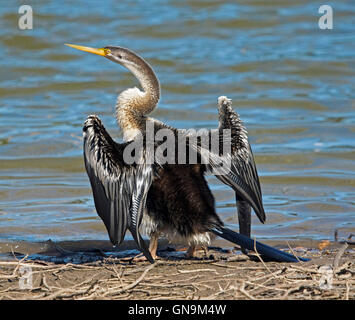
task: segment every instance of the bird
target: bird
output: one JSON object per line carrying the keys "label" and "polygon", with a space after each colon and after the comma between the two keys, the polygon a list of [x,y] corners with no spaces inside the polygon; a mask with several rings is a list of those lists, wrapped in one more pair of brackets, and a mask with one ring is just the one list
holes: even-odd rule
{"label": "bird", "polygon": [[[239,116],[232,108],[232,101],[224,96],[218,97],[218,111],[219,125],[216,130],[221,140],[224,130],[230,130],[231,151],[225,155],[219,152],[215,153],[201,143],[202,137],[197,137],[185,129],[176,129],[148,115],[157,107],[161,93],[159,80],[150,64],[135,52],[127,48],[116,46],[108,46],[101,48],[95,48],[71,44],[67,46],[104,57],[128,69],[137,79],[141,88],[128,88],[118,95],[116,105],[116,120],[123,133],[123,143],[118,143],[113,140],[97,115],[88,115],[83,128],[83,143],[85,167],[91,184],[96,211],[104,223],[112,244],[118,246],[123,240],[127,230],[130,231],[139,249],[147,260],[153,263],[157,257],[158,238],[162,235],[166,237],[172,242],[188,245],[187,256],[193,257],[198,246],[207,247],[215,235],[219,236],[237,244],[237,233],[225,227],[215,210],[215,200],[206,180],[205,174],[211,173],[234,190],[241,234],[250,237],[251,207],[263,224],[266,218],[263,206],[261,188],[253,154],[248,139],[247,132]],[[187,154],[197,151],[198,163],[164,163],[158,159],[151,160],[152,156],[163,143],[154,141],[153,150],[145,145],[139,150],[133,148],[140,142],[147,142],[148,127],[153,128],[154,135],[161,130],[169,130],[176,141],[181,134],[187,139],[184,148]],[[128,164],[125,158],[125,151],[135,149],[136,162]],[[150,242],[148,248],[140,233],[150,236]],[[229,170],[221,169],[221,163],[230,163]],[[211,138],[212,130],[206,130],[206,135]]]}

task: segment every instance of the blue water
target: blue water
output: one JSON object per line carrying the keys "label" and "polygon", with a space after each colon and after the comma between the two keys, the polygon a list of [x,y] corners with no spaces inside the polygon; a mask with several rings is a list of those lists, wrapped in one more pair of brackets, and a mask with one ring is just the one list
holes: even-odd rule
{"label": "blue water", "polygon": [[[216,128],[218,124],[216,104],[218,96],[225,95],[233,99],[233,104],[247,127],[261,181],[267,220],[263,226],[253,215],[253,234],[262,239],[332,239],[334,230],[339,227],[344,234],[355,231],[354,203],[355,125],[354,95],[355,73],[355,9],[351,1],[332,1],[334,16],[332,30],[319,30],[319,2],[305,1],[260,1],[116,1],[33,1],[33,30],[19,30],[18,25],[20,1],[3,1],[0,11],[0,241],[23,240],[28,241],[59,240],[108,239],[103,225],[95,211],[88,179],[83,165],[81,129],[86,116],[93,113],[98,114],[109,131],[118,141],[121,137],[113,115],[116,96],[121,91],[138,83],[127,70],[105,59],[68,48],[63,43],[71,43],[97,47],[116,45],[132,48],[150,62],[161,81],[162,99],[152,116],[178,128]],[[216,198],[217,210],[224,221],[234,229],[238,230],[233,191],[210,176],[210,185]]]}

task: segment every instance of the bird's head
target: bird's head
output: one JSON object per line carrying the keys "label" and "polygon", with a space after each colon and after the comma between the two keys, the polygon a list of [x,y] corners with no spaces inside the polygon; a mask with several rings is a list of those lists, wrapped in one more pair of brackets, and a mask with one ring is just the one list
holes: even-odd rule
{"label": "bird's head", "polygon": [[117,46],[107,46],[103,48],[95,48],[89,47],[70,44],[66,44],[67,46],[83,51],[99,55],[107,58],[112,61],[117,63],[129,69],[136,68],[141,64],[142,58],[130,50],[129,49]]}
{"label": "bird's head", "polygon": [[160,84],[151,66],[140,56],[129,49],[117,46],[107,46],[103,48],[95,48],[70,44],[65,44],[68,46],[83,51],[96,54],[104,57],[123,66],[131,71],[139,81],[143,89],[142,93],[138,88],[134,89],[136,94],[132,98],[132,93],[131,89],[126,90],[119,95],[118,102],[118,106],[127,105],[134,105],[135,110],[139,109],[142,114],[149,114],[156,106],[160,97]]}

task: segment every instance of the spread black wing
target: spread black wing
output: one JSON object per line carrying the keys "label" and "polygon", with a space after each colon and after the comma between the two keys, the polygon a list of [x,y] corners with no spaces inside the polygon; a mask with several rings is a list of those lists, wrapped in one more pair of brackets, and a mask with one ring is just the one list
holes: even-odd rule
{"label": "spread black wing", "polygon": [[[199,133],[197,142],[193,142],[193,135],[189,135],[189,146],[197,150],[200,155],[202,162],[206,164],[206,168],[221,181],[232,188],[235,192],[239,218],[240,232],[246,236],[250,236],[251,206],[260,220],[263,224],[265,220],[265,214],[262,202],[262,197],[260,183],[252,151],[247,138],[247,133],[238,115],[231,107],[231,100],[225,97],[218,98],[219,112],[219,128],[216,130],[209,130],[205,132],[209,137],[208,141],[209,145],[203,145],[203,137],[204,133]],[[213,141],[217,135],[218,150],[213,150]],[[229,145],[230,149],[224,152],[224,144]]]}
{"label": "spread black wing", "polygon": [[252,151],[247,137],[247,133],[237,113],[232,109],[231,100],[223,96],[218,99],[219,115],[219,130],[220,138],[223,138],[223,130],[227,129],[230,130],[231,146],[231,153],[225,157],[229,165],[230,162],[230,171],[223,175],[215,175],[222,181],[234,189],[236,196],[240,226],[241,229],[249,230],[249,232],[241,232],[249,237],[250,233],[250,206],[253,208],[260,221],[264,223],[266,217],[263,206],[261,189],[258,175]]}
{"label": "spread black wing", "polygon": [[89,116],[85,123],[83,130],[84,144],[84,157],[86,170],[90,180],[96,209],[98,214],[103,221],[105,225],[111,241],[114,245],[119,245],[123,240],[127,229],[130,230],[140,250],[142,251],[149,261],[154,262],[145,243],[139,233],[139,228],[146,202],[147,195],[153,179],[153,167],[142,162],[138,164],[133,164],[129,165],[124,161],[123,156],[125,147],[131,142],[119,144],[114,142],[103,126],[100,119],[96,116]]}

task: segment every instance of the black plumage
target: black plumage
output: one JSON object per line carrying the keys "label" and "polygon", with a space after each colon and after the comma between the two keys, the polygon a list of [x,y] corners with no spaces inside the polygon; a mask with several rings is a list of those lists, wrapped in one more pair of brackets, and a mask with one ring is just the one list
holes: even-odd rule
{"label": "black plumage", "polygon": [[182,237],[188,237],[194,234],[207,232],[216,225],[221,225],[223,224],[215,212],[215,202],[212,194],[204,177],[203,166],[198,164],[192,165],[185,165],[165,165],[158,170],[158,178],[155,179],[148,193],[147,209],[152,219],[159,221],[158,225],[158,229],[165,230],[167,227],[177,231]]}
{"label": "black plumage", "polygon": [[[130,50],[119,47],[107,47],[99,49],[70,45],[78,49],[101,55],[128,68],[140,81],[143,91],[136,88],[126,90],[119,95],[116,110],[117,120],[123,131],[126,142],[120,144],[113,141],[97,116],[89,116],[84,126],[84,156],[86,168],[92,187],[96,209],[107,229],[111,242],[117,246],[121,243],[127,230],[131,232],[138,246],[148,260],[153,262],[156,254],[157,240],[161,234],[173,241],[182,242],[190,247],[189,251],[192,255],[197,245],[207,246],[210,242],[212,233],[223,237],[238,244],[237,238],[231,230],[225,229],[215,210],[214,198],[205,179],[205,174],[211,172],[224,183],[232,187],[236,194],[240,231],[246,235],[250,236],[250,214],[252,206],[261,222],[265,221],[260,185],[252,153],[245,130],[238,116],[232,109],[230,100],[221,96],[218,101],[219,111],[219,137],[222,142],[223,129],[231,129],[231,154],[215,153],[201,143],[201,139],[186,131],[172,128],[159,121],[145,116],[153,110],[159,101],[160,93],[159,83],[152,69],[146,61]],[[154,134],[160,129],[170,129],[176,139],[179,134],[186,134],[186,153],[197,151],[198,162],[193,164],[168,164],[161,162],[159,158],[152,163],[146,160],[150,158],[150,149],[144,146],[140,150],[139,163],[126,164],[123,155],[129,145],[136,142],[142,136],[144,140],[149,133],[145,131],[148,123],[153,124]],[[152,237],[149,250],[141,237],[140,230]],[[231,163],[230,170],[220,172],[219,160]],[[154,142],[154,151],[164,142]],[[205,131],[210,137],[213,131]]]}

